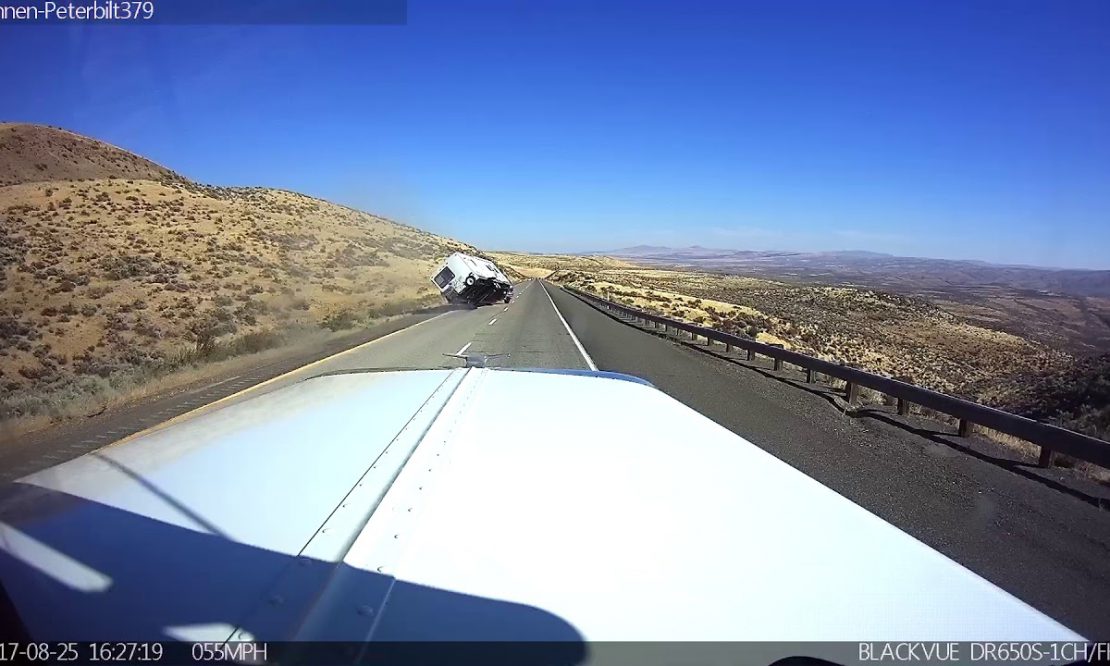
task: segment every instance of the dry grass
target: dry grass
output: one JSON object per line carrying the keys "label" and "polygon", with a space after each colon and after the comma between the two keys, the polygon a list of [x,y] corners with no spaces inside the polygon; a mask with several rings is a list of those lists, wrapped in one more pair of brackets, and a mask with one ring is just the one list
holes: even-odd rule
{"label": "dry grass", "polygon": [[0,123],[0,186],[32,182],[61,181],[115,177],[154,180],[180,179],[172,171],[139,156],[109,144],[53,127],[13,123]]}
{"label": "dry grass", "polygon": [[[105,395],[132,393],[144,380],[199,359],[209,361],[229,351],[252,352],[272,346],[289,331],[325,328],[338,331],[402,311],[440,303],[441,298],[429,279],[441,258],[454,251],[476,252],[473,247],[375,216],[291,192],[257,188],[222,188],[197,185],[121,150],[59,131],[34,126],[22,143],[13,140],[25,126],[0,126],[0,178],[35,177],[0,189],[0,420],[65,417],[89,400],[102,401]],[[13,143],[51,147],[51,160],[27,150],[2,152]],[[104,176],[68,181],[71,174]],[[137,177],[116,178],[115,172]]]}
{"label": "dry grass", "polygon": [[553,271],[543,268],[530,267],[504,263],[497,261],[498,264],[507,275],[511,277],[518,276],[522,278],[544,278]]}
{"label": "dry grass", "polygon": [[602,256],[590,256],[586,257],[573,255],[539,254],[508,252],[489,252],[488,255],[502,268],[508,267],[520,274],[529,277],[546,277],[555,271],[562,270],[600,271],[602,270],[635,268],[635,265],[626,261]]}
{"label": "dry grass", "polygon": [[[319,348],[330,340],[349,335],[350,331],[331,331],[317,327],[297,327],[282,331],[280,335],[261,336],[261,346],[244,344],[242,338],[223,341],[212,353],[204,357],[187,352],[165,364],[133,367],[121,370],[106,378],[97,378],[78,384],[64,384],[56,390],[26,394],[25,399],[43,404],[27,409],[25,416],[0,421],[0,445],[26,434],[47,428],[62,421],[94,415],[152,397],[163,396],[190,385],[252,370],[266,363],[279,360],[298,350]],[[385,321],[388,317],[372,322]]]}
{"label": "dry grass", "polygon": [[1061,353],[1006,332],[970,323],[922,299],[865,289],[791,284],[764,279],[671,270],[623,268],[586,271],[578,269],[557,271],[551,279],[594,292],[611,299],[694,323],[778,344],[813,356],[897,378],[936,390],[977,399],[988,398],[982,387],[1015,371],[1041,368],[1062,360]]}

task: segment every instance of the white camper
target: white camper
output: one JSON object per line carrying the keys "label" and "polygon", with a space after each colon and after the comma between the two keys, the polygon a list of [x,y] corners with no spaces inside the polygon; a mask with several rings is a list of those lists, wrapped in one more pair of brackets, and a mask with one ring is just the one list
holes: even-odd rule
{"label": "white camper", "polygon": [[484,305],[500,301],[509,302],[512,288],[511,282],[492,261],[462,253],[453,253],[445,260],[443,265],[432,279],[447,301],[451,303],[468,303],[474,305]]}

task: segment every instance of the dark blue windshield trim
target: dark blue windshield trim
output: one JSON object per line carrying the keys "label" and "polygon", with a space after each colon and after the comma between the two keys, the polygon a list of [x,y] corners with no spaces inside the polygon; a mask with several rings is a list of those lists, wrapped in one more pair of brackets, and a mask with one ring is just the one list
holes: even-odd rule
{"label": "dark blue windshield trim", "polygon": [[515,371],[565,375],[599,377],[625,381],[645,385],[654,388],[653,384],[646,380],[632,375],[621,373],[605,371],[598,371],[571,369],[531,368],[488,368],[501,371]]}

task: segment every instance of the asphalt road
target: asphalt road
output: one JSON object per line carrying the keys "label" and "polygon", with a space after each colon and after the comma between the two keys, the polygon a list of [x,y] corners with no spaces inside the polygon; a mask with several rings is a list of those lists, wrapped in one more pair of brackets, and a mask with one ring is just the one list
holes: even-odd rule
{"label": "asphalt road", "polygon": [[321,349],[298,353],[253,368],[248,372],[187,388],[169,395],[30,435],[0,448],[0,482],[11,481],[111,444],[195,415],[197,411],[245,399],[321,373],[360,368],[410,368],[461,367],[464,361],[444,355],[449,354],[508,353],[509,357],[492,360],[498,366],[588,369],[588,365],[540,284],[529,282],[518,287],[511,303],[399,318]]}
{"label": "asphalt road", "polygon": [[463,363],[444,354],[509,353],[492,364],[511,367],[599,368],[639,376],[1070,627],[1093,638],[1110,636],[1110,512],[1095,506],[1106,489],[1023,466],[988,444],[965,441],[919,420],[900,422],[884,414],[860,418],[844,414],[829,391],[801,385],[789,375],[733,359],[722,359],[686,344],[629,326],[549,284],[531,280],[518,286],[512,303],[408,320],[372,335],[375,339],[322,359],[312,359],[283,374],[272,368],[222,386],[171,398],[157,412],[148,407],[59,430],[50,440],[23,448],[36,454],[0,453],[0,467],[8,480],[59,462],[163,421],[158,428],[206,409],[244,399],[320,373],[358,368],[457,367]]}
{"label": "asphalt road", "polygon": [[463,361],[444,356],[448,354],[510,354],[507,358],[492,359],[490,364],[504,367],[587,368],[587,364],[561,320],[543,286],[537,282],[528,282],[518,286],[511,303],[451,312],[429,320],[406,330],[329,360],[313,368],[314,372],[333,371],[357,368],[405,368],[460,367]]}

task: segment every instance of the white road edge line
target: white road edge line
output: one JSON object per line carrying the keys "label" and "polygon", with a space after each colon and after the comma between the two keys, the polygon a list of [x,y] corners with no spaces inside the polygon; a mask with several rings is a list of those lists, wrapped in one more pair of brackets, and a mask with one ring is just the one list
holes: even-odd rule
{"label": "white road edge line", "polygon": [[469,342],[466,344],[456,352],[456,354],[461,355],[465,353],[473,343],[474,342]]}
{"label": "white road edge line", "polygon": [[496,316],[495,318],[491,319],[491,321],[486,325],[491,325],[495,323],[497,320]]}
{"label": "white road edge line", "polygon": [[590,370],[597,371],[598,369],[596,365],[588,354],[555,304],[545,285],[541,281],[541,286],[548,298],[554,310],[575,344],[578,350],[587,364]]}
{"label": "white road edge line", "polygon": [[143,436],[209,411],[216,406],[248,394],[253,393],[266,386],[294,375],[302,374],[309,369],[341,356],[360,350],[392,337],[410,330],[451,313],[450,311],[436,315],[367,342],[347,349],[299,367],[260,383],[250,386],[217,400],[198,406],[165,421],[153,425],[118,440],[109,443],[102,448],[112,447],[129,442]]}

